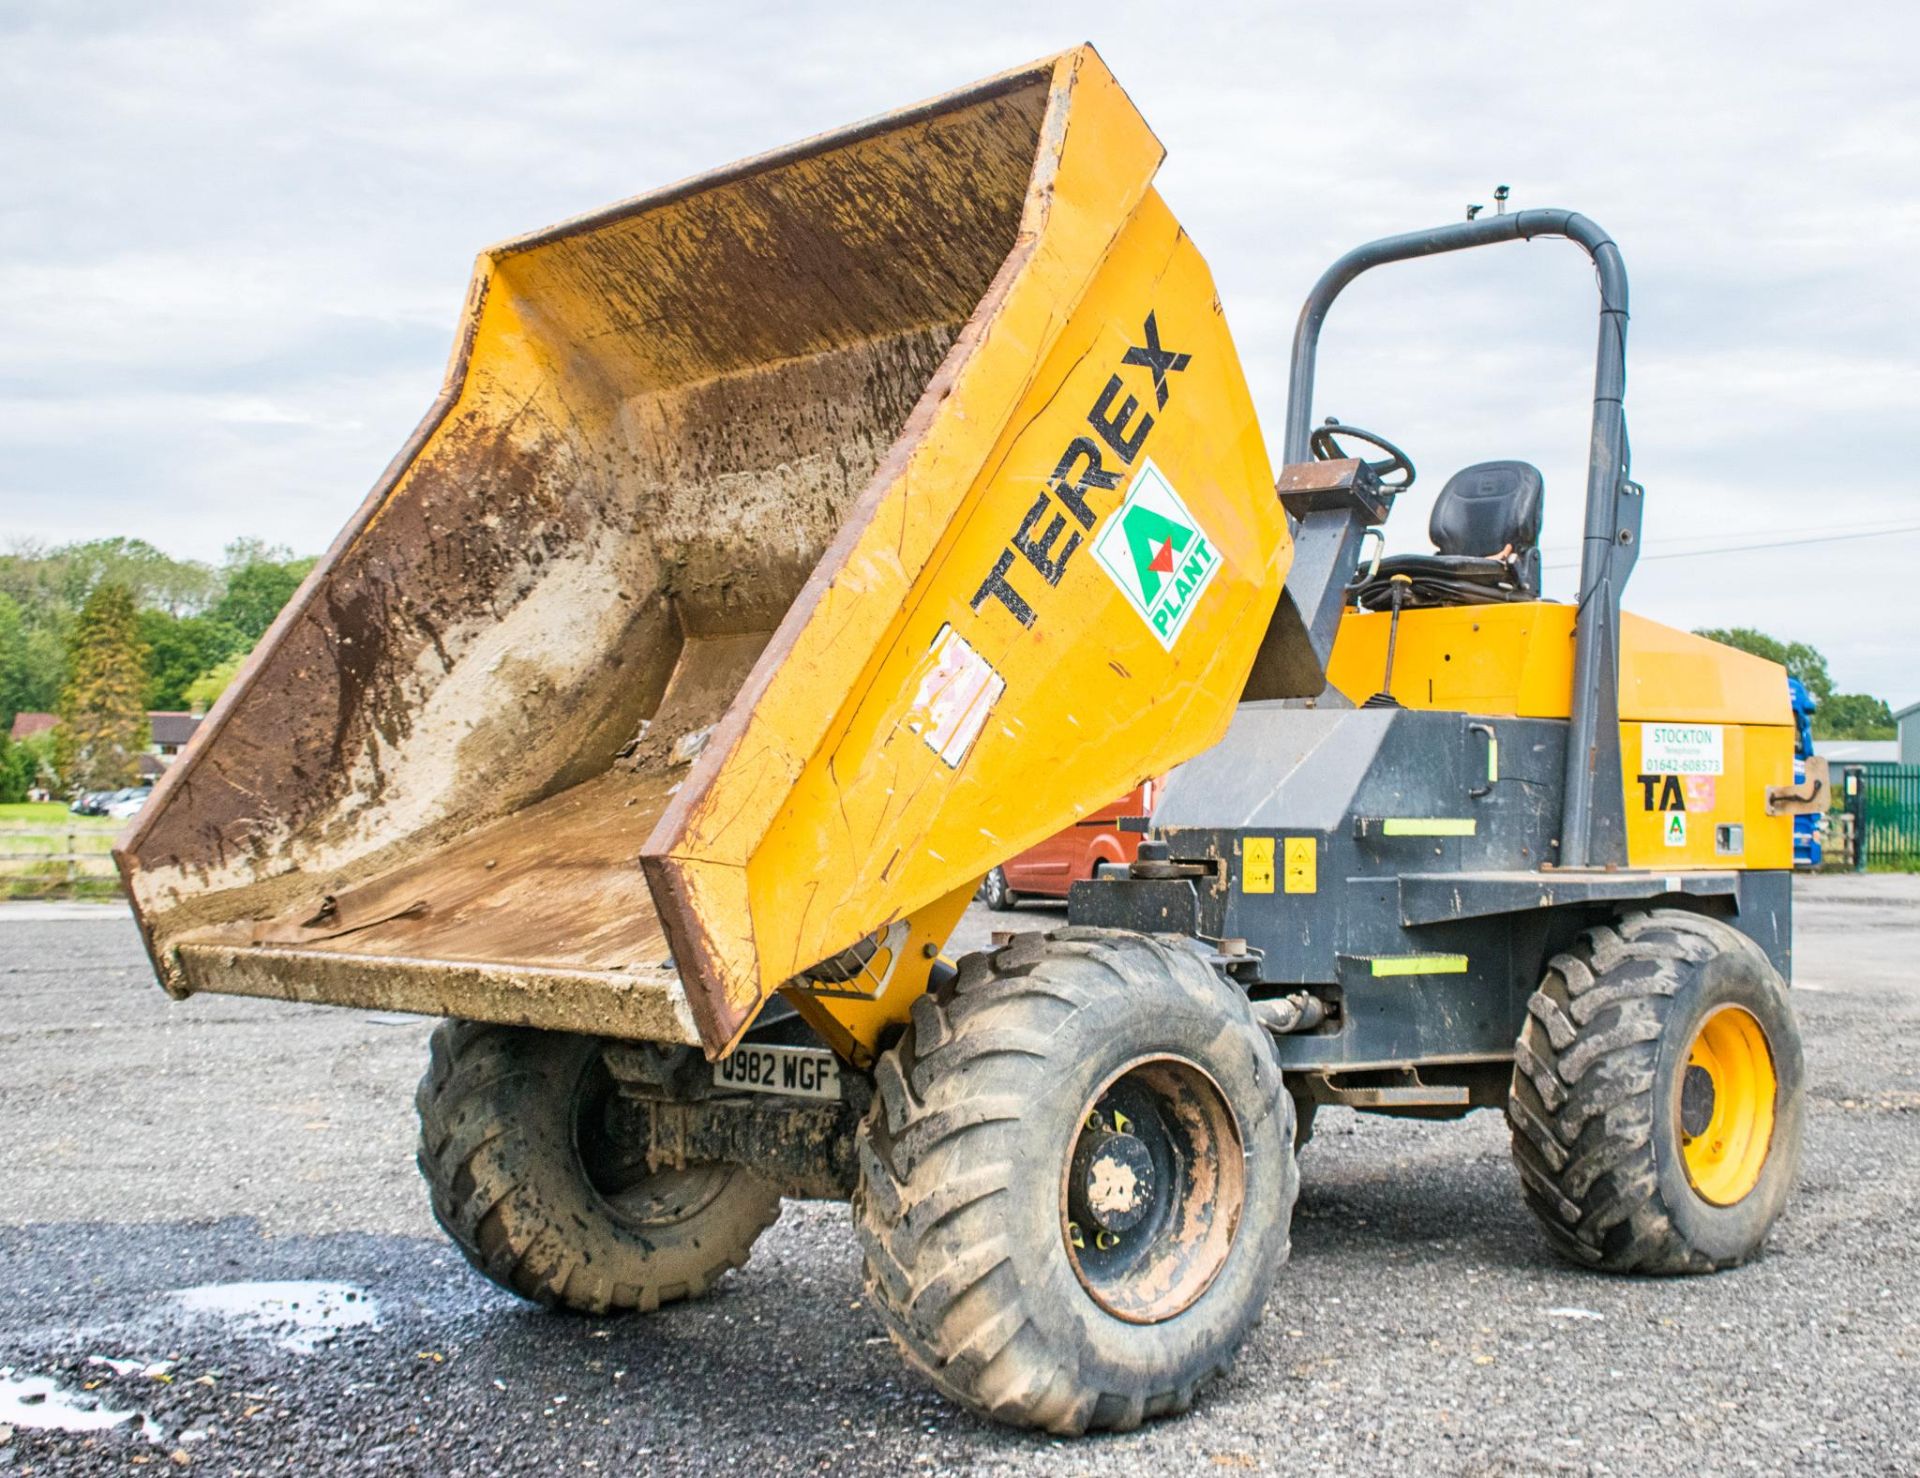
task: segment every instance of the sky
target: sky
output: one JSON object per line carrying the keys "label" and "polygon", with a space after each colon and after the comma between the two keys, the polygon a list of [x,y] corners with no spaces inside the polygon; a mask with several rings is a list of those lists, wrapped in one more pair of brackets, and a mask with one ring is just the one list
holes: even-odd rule
{"label": "sky", "polygon": [[[1648,488],[1642,557],[1626,605],[1681,627],[1749,625],[1823,649],[1839,688],[1920,701],[1920,223],[1920,8],[1896,4],[1290,4],[1258,6],[843,2],[683,5],[322,0],[294,4],[11,0],[0,8],[0,546],[125,534],[201,559],[243,534],[318,553],[354,509],[437,393],[474,254],[485,245],[738,158],[931,95],[1090,38],[1168,148],[1159,190],[1209,259],[1276,457],[1293,317],[1316,275],[1343,250],[1375,236],[1455,220],[1507,183],[1515,207],[1568,206],[1595,218],[1620,242],[1633,287],[1627,401],[1637,477]],[[1514,456],[1545,470],[1548,594],[1571,594],[1584,481],[1595,315],[1593,277],[1575,246],[1542,241],[1380,270],[1348,290],[1327,322],[1315,410],[1381,432],[1409,450],[1423,474],[1389,525],[1390,548],[1423,549],[1429,500],[1454,468]]]}

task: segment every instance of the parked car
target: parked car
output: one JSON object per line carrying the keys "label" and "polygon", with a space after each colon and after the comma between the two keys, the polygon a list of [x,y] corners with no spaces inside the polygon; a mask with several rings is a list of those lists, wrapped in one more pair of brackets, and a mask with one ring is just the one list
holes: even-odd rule
{"label": "parked car", "polygon": [[137,797],[143,802],[151,790],[151,786],[136,786],[108,791],[88,791],[77,794],[70,804],[70,811],[85,816],[104,817],[110,815],[113,806]]}
{"label": "parked car", "polygon": [[982,882],[977,896],[995,910],[1011,910],[1025,897],[1065,899],[1073,882],[1089,880],[1101,862],[1128,864],[1134,860],[1152,808],[1157,781],[1149,779],[1105,807],[993,869]]}
{"label": "parked car", "polygon": [[116,793],[104,808],[103,814],[110,819],[127,820],[138,814],[152,793],[152,787],[134,787]]}

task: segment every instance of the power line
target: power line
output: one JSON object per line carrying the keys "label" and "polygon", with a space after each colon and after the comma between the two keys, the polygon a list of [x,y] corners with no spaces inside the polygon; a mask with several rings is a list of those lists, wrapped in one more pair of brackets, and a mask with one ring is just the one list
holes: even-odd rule
{"label": "power line", "polygon": [[[1745,529],[1743,538],[1788,539],[1826,537],[1834,530],[1834,521],[1828,520],[1816,525]],[[1704,541],[1707,547],[1720,547],[1716,542],[1728,536],[1723,532],[1708,534],[1664,536],[1655,541],[1660,548],[1683,544],[1700,544]],[[1579,542],[1558,542],[1541,545],[1543,553],[1555,557],[1577,554],[1581,546]],[[1904,522],[1856,527],[1848,532],[1862,535],[1897,531],[1910,526]]]}
{"label": "power line", "polygon": [[[1699,549],[1639,555],[1639,562],[1676,559],[1686,559],[1787,548],[1796,548],[1808,545],[1897,536],[1920,532],[1920,523],[1888,528],[1856,531],[1847,533],[1788,538],[1740,545],[1711,546]],[[1545,570],[1561,570],[1578,568],[1579,560],[1545,565]]]}

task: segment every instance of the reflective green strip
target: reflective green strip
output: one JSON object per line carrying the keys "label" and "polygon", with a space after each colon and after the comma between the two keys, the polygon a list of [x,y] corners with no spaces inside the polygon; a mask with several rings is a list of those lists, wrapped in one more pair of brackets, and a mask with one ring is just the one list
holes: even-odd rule
{"label": "reflective green strip", "polygon": [[1497,783],[1499,778],[1498,759],[1498,742],[1496,738],[1489,736],[1487,742],[1487,779],[1489,784]]}
{"label": "reflective green strip", "polygon": [[1382,834],[1386,836],[1470,836],[1476,834],[1476,818],[1437,818],[1385,818],[1382,823]]}
{"label": "reflective green strip", "polygon": [[1466,973],[1469,963],[1468,956],[1457,954],[1373,957],[1370,961],[1372,975],[1376,977],[1416,975]]}

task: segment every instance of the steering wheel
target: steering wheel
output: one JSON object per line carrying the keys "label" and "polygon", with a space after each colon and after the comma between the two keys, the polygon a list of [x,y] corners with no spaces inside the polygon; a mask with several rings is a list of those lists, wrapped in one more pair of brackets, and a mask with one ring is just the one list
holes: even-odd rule
{"label": "steering wheel", "polygon": [[[1340,422],[1335,417],[1328,417],[1324,425],[1314,428],[1310,437],[1311,453],[1316,460],[1344,460],[1354,455],[1342,447],[1336,438],[1343,437],[1360,441],[1388,454],[1385,458],[1367,462],[1386,490],[1397,492],[1404,491],[1414,483],[1417,474],[1413,463],[1405,452],[1381,436]],[[1403,480],[1396,482],[1386,480],[1398,472],[1404,474]]]}

